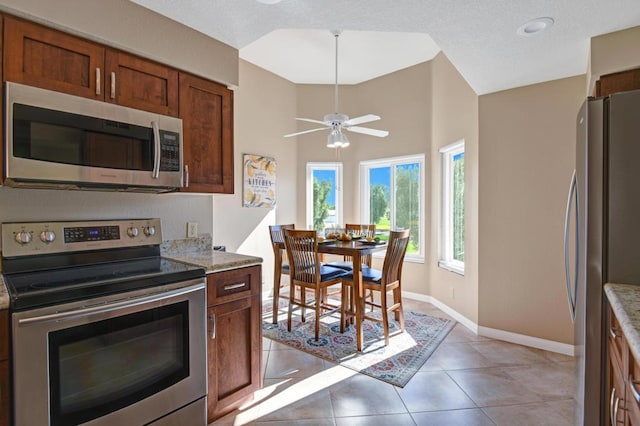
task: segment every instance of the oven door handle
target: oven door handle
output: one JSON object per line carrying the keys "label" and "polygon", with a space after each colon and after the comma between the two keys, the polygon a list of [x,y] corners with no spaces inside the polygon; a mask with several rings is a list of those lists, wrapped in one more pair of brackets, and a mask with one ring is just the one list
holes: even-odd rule
{"label": "oven door handle", "polygon": [[205,283],[201,283],[189,287],[177,289],[142,297],[130,299],[119,299],[110,303],[95,306],[83,307],[62,312],[39,316],[19,319],[18,322],[19,326],[31,326],[45,323],[66,321],[87,316],[111,312],[118,309],[134,307],[146,304],[163,301],[205,289]]}

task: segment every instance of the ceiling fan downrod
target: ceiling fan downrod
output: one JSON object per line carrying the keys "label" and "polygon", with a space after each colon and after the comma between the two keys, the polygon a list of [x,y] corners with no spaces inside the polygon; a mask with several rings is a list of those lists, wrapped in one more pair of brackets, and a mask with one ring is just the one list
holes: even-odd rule
{"label": "ceiling fan downrod", "polygon": [[338,39],[341,33],[341,30],[331,30],[332,34],[334,35],[335,41],[335,75],[334,96],[334,113],[338,115]]}

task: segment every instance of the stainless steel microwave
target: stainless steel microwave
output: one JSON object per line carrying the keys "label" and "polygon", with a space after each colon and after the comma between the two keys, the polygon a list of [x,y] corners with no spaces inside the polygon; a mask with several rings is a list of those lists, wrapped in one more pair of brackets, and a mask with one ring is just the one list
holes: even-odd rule
{"label": "stainless steel microwave", "polygon": [[171,192],[182,186],[183,176],[182,119],[166,116],[20,84],[7,82],[5,86],[5,182],[6,186],[40,188],[113,190],[139,192]]}

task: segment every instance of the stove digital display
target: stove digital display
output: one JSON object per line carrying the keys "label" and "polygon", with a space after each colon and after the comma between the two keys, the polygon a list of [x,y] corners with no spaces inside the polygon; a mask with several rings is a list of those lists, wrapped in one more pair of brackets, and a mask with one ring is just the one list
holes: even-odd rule
{"label": "stove digital display", "polygon": [[120,230],[118,226],[100,226],[98,227],[76,227],[64,228],[64,239],[65,243],[84,242],[95,241],[116,240],[120,239]]}

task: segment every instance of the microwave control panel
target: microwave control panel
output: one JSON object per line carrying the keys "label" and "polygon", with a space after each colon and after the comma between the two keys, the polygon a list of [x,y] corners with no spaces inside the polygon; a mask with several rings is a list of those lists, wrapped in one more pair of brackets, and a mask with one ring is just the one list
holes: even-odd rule
{"label": "microwave control panel", "polygon": [[160,130],[160,171],[180,171],[181,160],[180,143],[180,134],[175,132]]}

